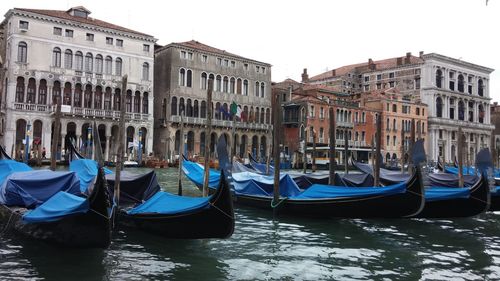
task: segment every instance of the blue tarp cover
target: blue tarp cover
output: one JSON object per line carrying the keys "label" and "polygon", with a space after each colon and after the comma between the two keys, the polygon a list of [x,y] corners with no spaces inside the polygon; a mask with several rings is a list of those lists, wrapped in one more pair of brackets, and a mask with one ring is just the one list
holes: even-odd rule
{"label": "blue tarp cover", "polygon": [[87,199],[82,197],[77,196],[63,191],[60,191],[57,193],[42,204],[36,208],[26,213],[23,217],[23,221],[27,223],[31,223],[46,222],[56,221],[62,218],[70,215],[82,213],[86,213],[89,209],[89,203]]}
{"label": "blue tarp cover", "polygon": [[493,191],[491,191],[491,196],[500,196],[500,186],[495,186]]}
{"label": "blue tarp cover", "polygon": [[259,173],[258,171],[241,163],[237,161],[233,161],[232,172],[233,173],[248,172]]}
{"label": "blue tarp cover", "polygon": [[[274,176],[267,176],[253,173],[245,172],[240,173],[232,174],[233,182],[233,186],[236,194],[243,195],[266,196],[273,196]],[[281,197],[289,197],[293,196],[298,195],[301,191],[291,177],[287,174],[281,174],[279,183],[280,193]]]}
{"label": "blue tarp cover", "polygon": [[25,164],[14,160],[2,160],[4,159],[0,160],[0,184],[4,182],[5,179],[11,174],[15,172],[19,172],[30,171],[32,170],[32,168]]}
{"label": "blue tarp cover", "polygon": [[150,213],[163,214],[178,214],[187,213],[192,211],[201,209],[209,207],[209,201],[211,197],[191,197],[179,196],[171,194],[166,192],[161,191],[158,192],[152,197],[145,202],[126,212],[131,215],[140,214]]}
{"label": "blue tarp cover", "polygon": [[266,174],[270,175],[274,174],[274,166],[273,168],[270,164],[269,169],[269,173],[266,173],[267,168],[267,164],[262,164],[252,160],[251,158],[250,161],[250,165],[251,165],[253,169],[257,170],[258,172],[262,174]]}
{"label": "blue tarp cover", "polygon": [[467,199],[470,195],[470,189],[465,187],[464,188],[446,187],[430,187],[425,189],[425,198],[426,202],[438,201],[442,200],[455,199],[460,199],[458,198]]}
{"label": "blue tarp cover", "polygon": [[[141,203],[146,201],[150,198],[154,196],[161,188],[158,182],[156,174],[153,170],[145,174],[136,174],[125,171],[122,171],[120,178],[120,204],[131,204]],[[106,178],[111,194],[112,198],[114,198],[114,187],[116,175],[114,174],[107,174]]]}
{"label": "blue tarp cover", "polygon": [[4,204],[10,206],[21,206],[29,208],[33,208],[41,204],[60,191],[65,191],[69,193],[77,195],[81,194],[80,189],[80,184],[78,178],[74,172],[62,171],[38,170],[34,170],[30,171],[13,173],[7,177],[0,187],[0,204]]}
{"label": "blue tarp cover", "polygon": [[[204,171],[204,167],[197,163],[185,160],[184,159],[182,168],[185,175],[194,183],[199,187],[203,186]],[[209,169],[209,188],[216,188],[219,186],[220,176],[220,172],[212,169]]]}
{"label": "blue tarp cover", "polygon": [[345,187],[326,185],[321,185],[317,184],[313,185],[306,190],[296,196],[290,197],[290,199],[326,199],[330,198],[351,197],[363,197],[377,195],[388,195],[404,193],[406,190],[406,183],[401,183],[393,185],[384,187]]}
{"label": "blue tarp cover", "polygon": [[78,175],[80,182],[80,192],[88,194],[88,188],[93,182],[98,173],[98,169],[97,162],[93,160],[85,159],[77,159],[79,160],[74,160],[70,162],[70,171],[74,172]]}

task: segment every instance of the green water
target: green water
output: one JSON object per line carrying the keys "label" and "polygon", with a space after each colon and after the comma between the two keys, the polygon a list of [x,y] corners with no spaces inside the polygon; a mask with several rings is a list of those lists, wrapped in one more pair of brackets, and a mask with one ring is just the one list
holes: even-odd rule
{"label": "green water", "polygon": [[[117,231],[113,236],[112,246],[105,250],[93,249],[87,250],[63,249],[9,235],[0,236],[0,280],[500,280],[500,214],[487,213],[475,218],[447,220],[409,219],[378,220],[342,219],[319,220],[285,217],[274,219],[269,212],[236,207],[236,225],[234,235],[228,240],[171,240],[135,231]],[[177,169],[157,170],[160,182],[167,191],[177,192]],[[200,192],[191,184],[184,181],[184,195],[199,196]],[[144,170],[135,169],[138,173]]]}

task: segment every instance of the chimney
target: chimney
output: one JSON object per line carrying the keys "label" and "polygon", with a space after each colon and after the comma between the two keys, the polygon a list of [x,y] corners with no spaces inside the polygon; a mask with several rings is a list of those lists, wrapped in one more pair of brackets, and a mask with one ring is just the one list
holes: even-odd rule
{"label": "chimney", "polygon": [[411,52],[407,52],[406,55],[405,60],[405,64],[410,64]]}
{"label": "chimney", "polygon": [[370,58],[369,57],[368,62],[369,65],[373,64],[373,60]]}
{"label": "chimney", "polygon": [[302,81],[303,83],[307,83],[309,80],[307,72],[307,68],[304,68],[303,70],[302,77]]}
{"label": "chimney", "polygon": [[424,51],[420,51],[419,53],[419,57],[422,58],[424,54]]}
{"label": "chimney", "polygon": [[402,64],[402,63],[403,58],[402,57],[398,57],[397,60],[397,66],[401,66]]}
{"label": "chimney", "polygon": [[369,58],[368,63],[369,69],[371,70],[375,70],[376,66],[376,65],[371,58]]}
{"label": "chimney", "polygon": [[335,77],[336,75],[336,70],[334,70],[336,69],[332,70],[332,76]]}

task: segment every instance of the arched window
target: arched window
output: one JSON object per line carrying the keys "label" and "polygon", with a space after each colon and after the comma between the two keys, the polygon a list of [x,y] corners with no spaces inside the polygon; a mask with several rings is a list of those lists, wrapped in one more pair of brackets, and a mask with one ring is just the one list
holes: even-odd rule
{"label": "arched window", "polygon": [[67,82],[66,82],[64,87],[63,94],[63,104],[66,105],[71,105],[72,101],[72,88],[71,83]]}
{"label": "arched window", "polygon": [[96,73],[101,74],[103,73],[103,59],[102,55],[98,54],[96,57]]}
{"label": "arched window", "polygon": [[458,119],[463,121],[465,117],[465,112],[464,103],[461,99],[458,103]]}
{"label": "arched window", "polygon": [[437,97],[436,102],[436,116],[439,117],[444,117],[442,116],[443,102],[441,97]]}
{"label": "arched window", "polygon": [[94,108],[97,109],[101,109],[102,107],[102,88],[101,86],[97,86],[95,89],[94,98]]}
{"label": "arched window", "polygon": [[185,116],[185,109],[184,98],[180,98],[179,101],[179,115]]}
{"label": "arched window", "polygon": [[193,112],[192,101],[191,99],[187,99],[186,111],[186,115],[185,116],[189,117],[193,117]]}
{"label": "arched window", "polygon": [[390,120],[388,117],[386,120],[386,130],[389,131],[390,129]]}
{"label": "arched window", "polygon": [[221,106],[219,102],[217,102],[215,106],[215,119],[219,120],[221,119],[220,116],[220,108]]}
{"label": "arched window", "polygon": [[57,47],[53,49],[52,64],[52,66],[57,67],[61,67],[61,49]]}
{"label": "arched window", "polygon": [[255,91],[255,96],[259,97],[259,90],[260,84],[261,83],[257,82],[255,84],[254,93]]}
{"label": "arched window", "polygon": [[18,46],[17,61],[22,63],[26,63],[27,61],[27,46],[26,42],[19,42]]}
{"label": "arched window", "polygon": [[468,121],[470,122],[474,122],[474,111],[475,105],[473,101],[469,101],[468,106]]}
{"label": "arched window", "polygon": [[265,97],[265,83],[263,82],[261,82],[260,87],[260,95],[261,97]]}
{"label": "arched window", "polygon": [[121,110],[121,90],[117,88],[116,90],[115,88],[114,99],[114,110]]}
{"label": "arched window", "polygon": [[269,124],[270,124],[270,118],[271,120],[270,115],[270,109],[268,109],[270,108],[266,109],[266,123]]}
{"label": "arched window", "polygon": [[83,53],[79,51],[78,50],[75,54],[75,70],[79,71],[83,71]]}
{"label": "arched window", "polygon": [[236,93],[238,94],[242,94],[242,80],[239,78],[238,77],[236,84]]}
{"label": "arched window", "polygon": [[187,70],[186,75],[186,87],[192,87],[192,72],[191,70]]}
{"label": "arched window", "polygon": [[199,116],[199,107],[198,100],[196,100],[194,101],[193,112],[193,117],[194,117],[198,118]]}
{"label": "arched window", "polygon": [[142,79],[147,81],[148,79],[149,81],[149,64],[146,62],[144,62],[142,68]]}
{"label": "arched window", "polygon": [[67,69],[71,69],[73,64],[73,54],[71,50],[70,49],[66,49],[64,56],[64,67]]}
{"label": "arched window", "polygon": [[53,104],[57,104],[61,97],[61,85],[59,81],[55,81],[53,85],[52,92],[52,100]]}
{"label": "arched window", "polygon": [[174,97],[172,97],[171,106],[171,115],[173,116],[177,115],[177,99],[174,95]]}
{"label": "arched window", "polygon": [[464,92],[464,78],[462,74],[461,74],[459,75],[458,76],[458,91],[462,93]]}
{"label": "arched window", "polygon": [[132,92],[131,90],[127,90],[126,95],[126,112],[132,112]]}
{"label": "arched window", "polygon": [[203,89],[207,89],[207,75],[204,71],[201,75],[201,79],[200,81],[201,83],[200,88]]}
{"label": "arched window", "polygon": [[93,55],[91,53],[87,53],[85,57],[85,71],[88,72],[92,72],[93,70]]}
{"label": "arched window", "polygon": [[216,87],[215,87],[217,92],[221,92],[222,86],[222,77],[219,75],[217,75],[216,80]]}
{"label": "arched window", "polygon": [[483,96],[484,94],[484,84],[482,79],[479,79],[478,82],[478,94],[479,96]]}
{"label": "arched window", "polygon": [[226,75],[223,79],[223,92],[228,93],[226,92],[230,92],[228,90],[229,80],[227,76]]}
{"label": "arched window", "polygon": [[202,118],[206,118],[207,110],[206,105],[206,101],[202,101],[201,104],[200,113],[200,117]]}
{"label": "arched window", "polygon": [[84,96],[84,101],[83,99],[84,104],[84,108],[91,108],[92,104],[92,86],[89,84],[88,83],[85,87]]}
{"label": "arched window", "polygon": [[479,112],[478,118],[479,122],[480,123],[484,123],[485,112],[484,108],[482,104],[480,104],[478,108]]}
{"label": "arched window", "polygon": [[392,106],[392,112],[397,112],[397,106],[398,105],[394,104]]}
{"label": "arched window", "polygon": [[122,75],[122,59],[120,58],[116,58],[115,63],[115,75],[120,76]]}
{"label": "arched window", "polygon": [[142,109],[142,113],[144,114],[148,114],[149,113],[148,106],[149,105],[148,102],[148,94],[146,91],[143,95]]}
{"label": "arched window", "polygon": [[234,77],[231,77],[230,82],[229,92],[233,94],[235,93],[235,81],[236,81]]}
{"label": "arched window", "polygon": [[260,117],[259,111],[259,107],[256,107],[255,110],[255,123],[259,123],[259,115]]}
{"label": "arched window", "polygon": [[27,95],[26,102],[29,103],[35,103],[36,89],[36,82],[34,78],[30,78],[28,82],[27,91]]}
{"label": "arched window", "polygon": [[111,110],[111,97],[112,91],[110,87],[108,87],[105,89],[104,100],[104,109],[107,110]]}
{"label": "arched window", "polygon": [[265,123],[265,109],[263,108],[261,108],[260,119],[260,123],[263,124]]}
{"label": "arched window", "polygon": [[186,73],[185,69],[181,68],[179,71],[179,86],[185,86],[185,77]]}
{"label": "arched window", "polygon": [[16,91],[16,97],[15,101],[18,102],[22,103],[24,102],[24,98],[25,82],[24,77],[19,77],[17,78]]}
{"label": "arched window", "polygon": [[393,119],[393,130],[396,131],[397,130],[397,126],[396,119]]}
{"label": "arched window", "polygon": [[140,92],[138,91],[136,91],[134,97],[134,104],[133,109],[134,111],[132,112],[136,113],[140,113],[140,99],[141,101]]}
{"label": "arched window", "polygon": [[248,80],[245,79],[243,82],[243,95],[248,96],[249,92],[249,85]]}
{"label": "arched window", "polygon": [[110,56],[106,56],[105,63],[105,68],[104,66],[105,74],[110,75],[112,74],[112,57]]}
{"label": "arched window", "polygon": [[81,84],[77,84],[75,85],[74,100],[74,106],[77,107],[81,107],[82,90],[82,86]]}
{"label": "arched window", "polygon": [[436,72],[436,87],[441,88],[442,88],[442,83],[443,75],[441,70],[439,68]]}
{"label": "arched window", "polygon": [[40,104],[45,105],[47,102],[47,83],[45,79],[41,79],[43,80],[40,80],[38,100],[38,104]]}

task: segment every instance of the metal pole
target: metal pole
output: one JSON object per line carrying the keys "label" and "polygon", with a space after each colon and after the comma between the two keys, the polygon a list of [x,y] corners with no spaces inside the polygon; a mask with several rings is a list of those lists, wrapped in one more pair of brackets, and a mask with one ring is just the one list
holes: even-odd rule
{"label": "metal pole", "polygon": [[[411,122],[410,141],[409,145],[409,149],[410,153],[413,153],[413,149],[415,142],[415,119],[412,119]],[[413,163],[412,158],[413,157],[409,157],[409,163],[412,163],[410,164],[408,169],[410,174],[412,174],[414,170],[414,167],[415,163]]]}
{"label": "metal pole", "polygon": [[459,187],[463,187],[464,186],[463,169],[463,154],[464,142],[464,138],[461,127],[459,127],[458,130],[458,146],[457,150],[458,154],[458,173]]}
{"label": "metal pole", "polygon": [[380,170],[381,160],[379,156],[380,154],[381,149],[381,145],[382,135],[381,137],[382,129],[382,112],[380,112],[377,121],[376,145],[375,165],[374,178],[374,185],[379,187],[380,183]]}
{"label": "metal pole", "polygon": [[335,166],[335,141],[336,143],[335,136],[336,138],[335,131],[336,131],[335,126],[335,116],[333,107],[330,107],[329,110],[330,121],[329,124],[329,146],[330,150],[329,159],[329,183],[330,185],[334,185]]}
{"label": "metal pole", "polygon": [[212,99],[213,83],[213,79],[208,79],[207,102],[207,128],[205,136],[205,146],[204,169],[205,167],[204,173],[203,192],[203,196],[208,196],[209,171],[209,162],[210,148],[212,120]]}
{"label": "metal pole", "polygon": [[183,117],[184,113],[183,109],[180,113],[180,124],[179,145],[179,155],[178,176],[178,195],[182,197],[182,169],[184,154],[184,145],[185,141],[184,134],[184,128]]}
{"label": "metal pole", "polygon": [[317,137],[316,132],[317,131],[313,130],[313,143],[312,160],[312,172],[316,172],[316,135]]}
{"label": "metal pole", "polygon": [[61,110],[60,97],[56,97],[56,107],[55,118],[53,136],[52,140],[51,153],[51,164],[50,169],[54,171],[56,168],[56,162],[58,146],[59,141],[60,137],[60,126]]}
{"label": "metal pole", "polygon": [[26,141],[25,150],[25,163],[28,163],[28,159],[30,155],[29,151],[30,149],[29,140],[30,142],[31,125],[30,121],[28,121],[27,126],[26,138],[25,143]]}
{"label": "metal pole", "polygon": [[141,166],[142,164],[142,131],[140,128],[138,134],[139,139],[138,146],[138,165]]}
{"label": "metal pole", "polygon": [[307,171],[307,127],[304,127],[304,145],[303,162],[303,173],[305,174]]}
{"label": "metal pole", "polygon": [[402,126],[401,131],[401,173],[404,173],[404,168],[405,160],[404,162],[405,154],[405,130],[404,126]]}
{"label": "metal pole", "polygon": [[[279,185],[280,177],[280,145],[281,123],[281,107],[279,103],[279,95],[276,95],[275,98],[276,100],[274,105],[275,109],[274,111],[275,115],[273,127],[274,127],[273,134],[273,151],[274,165],[275,163],[274,169],[274,173],[273,200],[274,206],[277,206],[280,195]],[[276,208],[273,208],[273,213],[276,214]]]}
{"label": "metal pole", "polygon": [[345,130],[344,133],[344,160],[345,174],[348,174],[348,155],[349,151],[348,140],[349,140],[348,135],[348,130]]}

